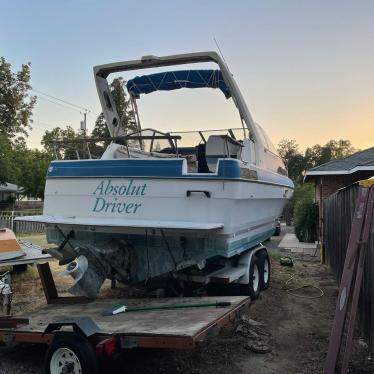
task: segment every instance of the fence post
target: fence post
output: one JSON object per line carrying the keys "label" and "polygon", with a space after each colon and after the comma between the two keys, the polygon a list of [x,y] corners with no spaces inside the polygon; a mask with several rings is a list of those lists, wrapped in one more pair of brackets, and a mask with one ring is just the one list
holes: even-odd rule
{"label": "fence post", "polygon": [[12,230],[15,234],[16,231],[15,229],[14,214],[14,210],[12,210],[11,213],[11,225],[10,225]]}

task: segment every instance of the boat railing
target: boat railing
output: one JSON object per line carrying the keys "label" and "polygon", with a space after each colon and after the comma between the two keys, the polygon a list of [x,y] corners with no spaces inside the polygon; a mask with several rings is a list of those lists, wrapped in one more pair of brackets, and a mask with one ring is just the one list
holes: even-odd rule
{"label": "boat railing", "polygon": [[178,156],[178,148],[177,141],[181,139],[180,135],[163,134],[155,132],[149,135],[132,134],[112,137],[97,137],[93,138],[85,137],[74,139],[66,139],[50,141],[49,144],[53,146],[55,156],[58,160],[60,153],[59,151],[61,148],[70,150],[74,152],[77,159],[81,159],[82,157],[91,159],[100,157],[92,152],[90,145],[96,145],[96,143],[103,143],[108,145],[113,142],[124,145],[128,150],[130,143],[139,142],[141,148],[144,141],[149,139],[151,142],[151,149],[155,140],[165,140],[169,141],[170,146],[175,149],[175,152]]}
{"label": "boat railing", "polygon": [[[181,135],[194,133],[198,135],[200,142],[206,144],[209,137],[209,132],[212,135],[218,132],[225,132],[224,140],[227,148],[229,143],[240,144],[235,136],[234,131],[243,129],[242,128],[222,129],[216,129],[196,131],[185,131],[164,133],[150,128],[142,130],[127,134],[118,136],[92,137],[83,136],[78,138],[57,140],[50,141],[49,144],[53,147],[54,153],[56,159],[91,159],[100,158],[108,145],[113,142],[124,146],[129,158],[131,158],[131,151],[138,149],[150,154],[158,154],[159,143],[157,145],[157,140],[166,140],[169,145],[168,149],[170,154],[174,154],[177,158],[180,156],[178,148],[178,142],[182,139]],[[149,144],[145,143],[149,140]]]}

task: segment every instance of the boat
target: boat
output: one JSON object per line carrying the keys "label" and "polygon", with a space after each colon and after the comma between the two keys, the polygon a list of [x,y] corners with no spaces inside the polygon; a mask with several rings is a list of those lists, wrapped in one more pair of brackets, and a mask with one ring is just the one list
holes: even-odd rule
{"label": "boat", "polygon": [[[58,160],[52,161],[47,171],[43,214],[39,216],[22,217],[22,220],[46,223],[47,241],[58,246],[49,252],[68,266],[65,273],[73,276],[75,283],[71,289],[72,293],[96,296],[105,279],[117,280],[126,284],[146,283],[165,274],[170,274],[175,279],[184,279],[195,271],[202,272],[209,268],[222,269],[227,261],[231,263],[272,236],[284,206],[293,193],[294,185],[288,177],[283,163],[262,127],[253,120],[237,84],[223,59],[215,52],[200,52],[161,57],[150,55],[137,60],[106,64],[94,67],[94,75],[102,109],[110,135],[109,144],[99,159]],[[173,128],[166,132],[150,128],[141,129],[138,110],[138,100],[144,95],[159,91],[201,88],[219,89],[235,105],[239,113],[239,123],[231,128],[196,132],[199,138],[198,144],[183,146],[183,140],[191,131],[183,131]],[[126,86],[135,113],[136,127],[132,133],[123,129],[107,79],[110,74],[148,69],[170,69],[171,65],[175,69],[137,76],[127,81]],[[193,64],[213,63],[218,69],[192,69]],[[188,65],[188,70],[178,69],[182,65]],[[243,273],[234,280],[240,283]],[[160,148],[161,142],[167,143],[167,147]],[[98,141],[104,139],[92,139],[86,141]]]}

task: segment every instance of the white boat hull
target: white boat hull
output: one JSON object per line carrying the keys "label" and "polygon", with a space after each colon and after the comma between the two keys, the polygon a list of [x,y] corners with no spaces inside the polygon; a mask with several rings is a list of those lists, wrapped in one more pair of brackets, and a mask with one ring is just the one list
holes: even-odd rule
{"label": "white boat hull", "polygon": [[[155,276],[219,258],[230,258],[258,245],[274,233],[276,221],[281,214],[286,200],[292,195],[292,189],[288,186],[271,182],[251,181],[242,179],[232,180],[153,178],[48,178],[46,186],[44,216],[28,217],[23,219],[45,222],[47,226],[47,237],[48,241],[59,245],[70,231],[74,229],[74,236],[69,242],[76,247],[91,245],[90,249],[99,248],[100,253],[108,253],[107,261],[115,267],[117,261],[122,260],[123,253],[130,253],[132,269],[119,277],[129,283],[136,283]],[[115,252],[115,259],[109,256]],[[121,246],[123,241],[127,245]]]}
{"label": "white boat hull", "polygon": [[[195,179],[188,179],[110,178],[67,178],[63,179],[49,179],[46,184],[44,216],[72,217],[91,220],[92,226],[105,225],[105,220],[118,221],[116,225],[122,232],[133,228],[125,223],[136,220],[144,222],[144,227],[157,228],[157,222],[161,221],[178,222],[191,222],[222,223],[223,227],[217,234],[231,235],[246,230],[257,230],[260,226],[268,230],[274,227],[274,221],[281,215],[285,200],[291,196],[292,191],[290,187],[278,184],[256,181],[238,180],[230,181]],[[114,187],[129,186],[137,187],[146,187],[143,194],[129,195],[112,191]],[[192,192],[187,197],[188,191],[207,191],[211,197],[206,196],[203,192]]]}

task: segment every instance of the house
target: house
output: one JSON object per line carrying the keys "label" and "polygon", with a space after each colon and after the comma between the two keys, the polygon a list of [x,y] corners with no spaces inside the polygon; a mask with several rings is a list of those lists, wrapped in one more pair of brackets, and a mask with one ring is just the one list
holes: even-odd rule
{"label": "house", "polygon": [[315,188],[315,200],[319,206],[319,238],[321,243],[323,243],[323,224],[324,220],[323,201],[324,200],[339,189],[357,182],[358,180],[370,178],[374,175],[374,147],[357,152],[349,156],[340,159],[334,160],[313,168],[307,171],[304,178],[304,182],[314,182]]}
{"label": "house", "polygon": [[0,203],[7,203],[14,202],[14,201],[21,192],[22,194],[23,189],[14,184],[8,183],[3,183],[1,184],[0,185]]}

